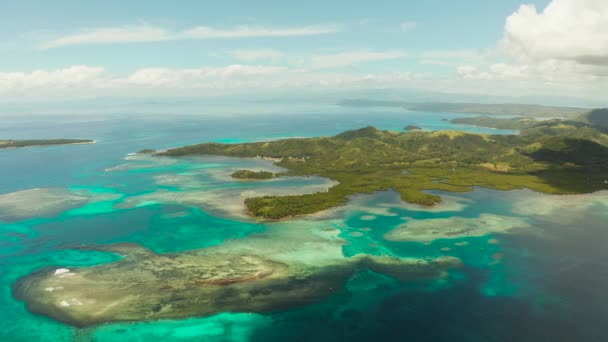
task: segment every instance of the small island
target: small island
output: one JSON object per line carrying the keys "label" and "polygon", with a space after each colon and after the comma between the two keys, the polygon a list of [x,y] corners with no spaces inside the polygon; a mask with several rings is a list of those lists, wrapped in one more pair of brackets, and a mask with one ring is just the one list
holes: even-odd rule
{"label": "small island", "polygon": [[274,173],[266,171],[258,171],[244,170],[240,170],[231,174],[231,177],[239,179],[250,180],[262,180],[271,179],[276,177]]}
{"label": "small island", "polygon": [[428,191],[467,192],[479,187],[503,190],[526,188],[547,194],[569,194],[588,193],[608,188],[605,182],[608,171],[608,135],[595,127],[581,122],[555,121],[540,122],[516,135],[473,134],[459,131],[440,131],[434,132],[412,131],[405,132],[383,131],[371,126],[346,132],[330,137],[288,139],[275,141],[237,144],[208,143],[171,149],[157,154],[157,156],[222,155],[236,157],[266,157],[276,159],[275,165],[288,169],[288,176],[321,176],[340,183],[323,192],[301,195],[252,197],[244,200],[249,215],[266,219],[280,219],[317,212],[346,204],[350,195],[393,189],[398,192],[404,201],[425,206],[432,206],[442,201],[441,197]]}
{"label": "small island", "polygon": [[403,129],[406,131],[417,131],[422,130],[422,128],[418,126],[414,125],[408,125]]}
{"label": "small island", "polygon": [[84,144],[95,143],[95,140],[85,139],[35,139],[33,140],[0,140],[0,148],[16,148],[36,146],[66,145],[71,144]]}

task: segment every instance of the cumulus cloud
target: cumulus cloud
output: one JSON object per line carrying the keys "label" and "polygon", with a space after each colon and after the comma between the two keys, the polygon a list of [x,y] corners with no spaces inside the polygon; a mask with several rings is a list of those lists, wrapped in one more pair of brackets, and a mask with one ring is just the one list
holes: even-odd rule
{"label": "cumulus cloud", "polygon": [[38,48],[44,50],[75,45],[144,42],[153,42],[177,40],[189,40],[230,38],[285,37],[310,36],[340,32],[340,27],[334,25],[318,26],[286,27],[264,27],[240,26],[229,29],[223,29],[204,26],[199,26],[180,31],[171,31],[163,28],[146,25],[124,27],[91,29],[53,39],[39,44]]}
{"label": "cumulus cloud", "polygon": [[533,5],[523,5],[506,19],[503,36],[494,52],[502,60],[486,65],[461,65],[458,69],[458,74],[465,79],[517,81],[525,80],[543,82],[578,82],[581,87],[592,81],[600,82],[605,85],[608,80],[608,21],[608,0],[552,0],[544,10],[540,11]]}
{"label": "cumulus cloud", "polygon": [[608,0],[553,0],[542,12],[538,11],[534,5],[522,5],[519,10],[507,18],[501,46],[518,59],[543,60],[555,59],[560,60],[571,60],[583,64],[608,64]]}

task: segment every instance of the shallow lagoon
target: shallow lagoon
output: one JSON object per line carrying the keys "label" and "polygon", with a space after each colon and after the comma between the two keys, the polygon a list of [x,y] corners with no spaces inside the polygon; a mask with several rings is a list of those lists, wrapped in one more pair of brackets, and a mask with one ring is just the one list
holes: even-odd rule
{"label": "shallow lagoon", "polygon": [[[600,291],[608,285],[608,266],[603,262],[608,235],[605,229],[608,195],[555,197],[523,191],[500,192],[480,189],[470,193],[449,196],[443,209],[427,210],[402,203],[392,191],[353,198],[349,206],[329,211],[297,223],[260,223],[239,215],[241,195],[269,191],[317,190],[328,185],[322,178],[286,179],[257,182],[235,181],[226,176],[240,167],[273,167],[265,161],[222,158],[196,158],[173,161],[139,160],[126,155],[145,147],[161,148],[203,141],[261,140],[278,137],[327,135],[371,124],[386,129],[400,129],[409,123],[431,129],[454,128],[442,118],[450,118],[451,114],[379,113],[341,114],[284,117],[265,116],[239,119],[185,116],[169,121],[161,118],[115,117],[95,123],[65,120],[56,126],[53,134],[97,139],[97,145],[62,146],[0,151],[1,174],[6,181],[0,184],[2,194],[33,188],[60,188],[88,196],[87,203],[78,207],[3,223],[0,227],[0,277],[1,287],[0,339],[15,341],[123,340],[204,341],[360,340],[383,339],[499,341],[518,340],[602,340],[602,322],[608,318],[608,300]],[[271,314],[225,313],[204,318],[107,325],[78,330],[26,311],[24,304],[13,299],[10,286],[20,277],[45,266],[83,267],[115,261],[120,257],[110,253],[72,249],[82,245],[136,242],[160,254],[216,246],[274,229],[278,224],[294,230],[311,225],[339,229],[338,237],[346,242],[341,248],[344,259],[363,254],[412,258],[432,258],[448,255],[460,258],[466,267],[452,272],[448,278],[402,285],[388,276],[368,271],[357,274],[346,283],[343,290],[320,302]],[[503,233],[420,242],[386,241],[384,234],[411,220],[447,219],[454,216],[475,219],[484,214],[519,217],[529,223],[529,227]],[[50,131],[49,122],[39,126],[17,120],[2,127],[3,136],[16,131],[24,137]],[[195,201],[182,200],[190,193]]]}

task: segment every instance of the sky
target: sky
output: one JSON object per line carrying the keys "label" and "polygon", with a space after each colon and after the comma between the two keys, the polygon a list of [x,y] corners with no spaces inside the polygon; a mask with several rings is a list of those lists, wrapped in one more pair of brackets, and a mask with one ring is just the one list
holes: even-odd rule
{"label": "sky", "polygon": [[0,103],[54,101],[104,97],[135,97],[292,96],[313,97],[324,93],[347,94],[377,94],[385,90],[395,96],[412,90],[434,94],[474,94],[478,96],[536,99],[542,103],[547,97],[576,99],[578,103],[606,101],[608,85],[608,0],[523,0],[333,1],[171,1],[27,1],[0,0]]}

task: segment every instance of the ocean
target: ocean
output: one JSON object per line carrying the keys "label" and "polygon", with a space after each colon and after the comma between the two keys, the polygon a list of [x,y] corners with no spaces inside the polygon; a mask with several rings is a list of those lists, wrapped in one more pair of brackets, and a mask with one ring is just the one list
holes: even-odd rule
{"label": "ocean", "polygon": [[[166,159],[133,154],[144,148],[162,149],[202,142],[236,143],[298,137],[326,136],[370,125],[401,132],[406,125],[416,125],[426,130],[458,130],[496,134],[514,134],[518,132],[451,124],[445,120],[462,116],[446,113],[425,113],[396,111],[343,109],[292,114],[218,115],[145,114],[16,116],[4,118],[0,130],[1,139],[88,138],[97,140],[90,144],[0,150],[0,308],[0,341],[464,341],[608,341],[604,327],[608,317],[608,263],[604,262],[608,254],[608,193],[573,196],[550,196],[523,189],[505,192],[479,188],[469,193],[445,194],[446,206],[432,210],[404,204],[393,191],[354,197],[347,206],[323,216],[276,223],[260,222],[243,215],[242,200],[248,196],[268,193],[283,194],[320,191],[333,184],[319,177],[290,177],[257,182],[239,182],[228,177],[232,171],[244,168],[279,170],[267,160],[217,157]],[[465,265],[438,279],[400,283],[387,275],[359,269],[341,288],[322,300],[271,312],[222,312],[211,316],[159,321],[117,322],[80,329],[28,311],[25,304],[13,297],[13,284],[33,271],[55,267],[88,267],[116,262],[121,256],[98,250],[94,246],[129,242],[162,254],[250,243],[261,250],[298,238],[320,227],[332,227],[343,244],[313,253],[307,250],[289,257],[314,260],[330,255],[345,259],[366,255],[429,259],[448,255],[459,258]],[[474,237],[438,239],[424,242],[387,240],[387,234],[407,222],[431,222],[450,225],[455,216],[484,228],[507,219],[520,221],[521,228],[507,231],[491,231]]]}

